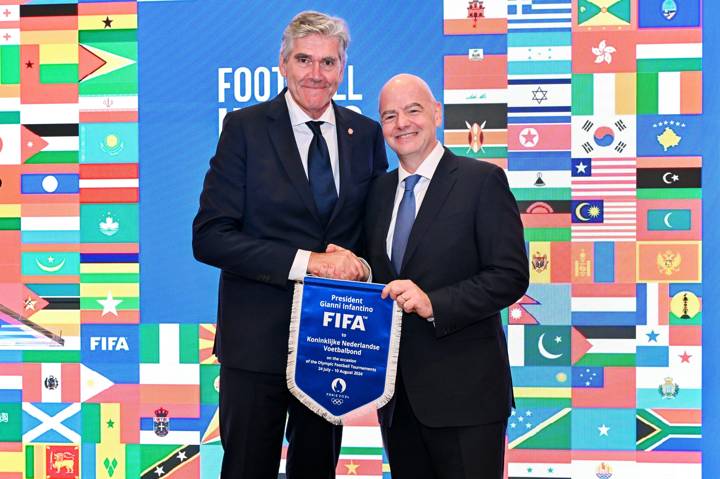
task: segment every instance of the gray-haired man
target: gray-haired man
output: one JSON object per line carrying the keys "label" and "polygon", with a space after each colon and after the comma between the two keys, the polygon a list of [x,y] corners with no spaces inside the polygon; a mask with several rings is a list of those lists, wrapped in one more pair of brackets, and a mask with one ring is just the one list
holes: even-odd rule
{"label": "gray-haired man", "polygon": [[287,391],[285,373],[293,281],[309,273],[356,280],[366,279],[368,272],[351,251],[358,252],[365,199],[371,179],[387,170],[387,161],[380,127],[375,121],[336,105],[330,101],[343,77],[349,35],[344,21],[318,12],[303,12],[294,17],[283,34],[279,68],[288,85],[275,99],[228,114],[200,196],[200,207],[193,224],[193,248],[196,259],[221,269],[215,351],[221,363],[220,412],[221,437],[225,453],[222,469],[222,478],[275,478],[279,467],[285,418],[288,413],[287,437],[289,442],[286,471],[288,479],[333,479],[341,445],[341,428],[331,425],[296,401]]}

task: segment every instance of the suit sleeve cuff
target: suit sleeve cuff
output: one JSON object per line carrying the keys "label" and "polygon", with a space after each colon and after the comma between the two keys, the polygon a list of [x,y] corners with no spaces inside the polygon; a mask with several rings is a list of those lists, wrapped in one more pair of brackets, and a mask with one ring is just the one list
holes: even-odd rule
{"label": "suit sleeve cuff", "polygon": [[306,276],[311,252],[306,250],[298,249],[288,275],[288,279],[291,281],[301,281]]}

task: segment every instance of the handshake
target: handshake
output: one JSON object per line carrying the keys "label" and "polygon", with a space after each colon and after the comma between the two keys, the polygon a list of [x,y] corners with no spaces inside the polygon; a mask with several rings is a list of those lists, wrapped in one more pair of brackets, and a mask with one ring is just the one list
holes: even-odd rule
{"label": "handshake", "polygon": [[352,251],[333,244],[329,244],[324,253],[311,252],[306,273],[317,276],[335,279],[358,281],[366,281],[370,273],[369,267],[355,255]]}

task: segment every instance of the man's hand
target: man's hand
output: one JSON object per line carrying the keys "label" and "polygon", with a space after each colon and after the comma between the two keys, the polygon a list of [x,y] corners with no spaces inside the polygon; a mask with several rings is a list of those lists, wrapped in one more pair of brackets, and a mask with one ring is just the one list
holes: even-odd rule
{"label": "man's hand", "polygon": [[325,253],[311,253],[308,265],[307,272],[316,276],[338,279],[359,281],[363,281],[367,279],[368,273],[362,263],[355,254],[348,250],[333,244],[329,244]]}
{"label": "man's hand", "polygon": [[387,284],[383,290],[381,295],[384,300],[388,295],[407,313],[415,313],[426,319],[434,316],[431,302],[427,294],[414,283],[410,280],[396,280]]}

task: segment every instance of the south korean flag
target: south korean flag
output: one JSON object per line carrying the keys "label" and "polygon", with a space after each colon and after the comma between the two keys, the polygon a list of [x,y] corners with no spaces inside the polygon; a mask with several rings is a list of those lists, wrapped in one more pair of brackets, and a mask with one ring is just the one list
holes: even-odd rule
{"label": "south korean flag", "polygon": [[636,156],[636,121],[634,116],[630,115],[609,116],[585,115],[572,117],[572,157],[577,158],[630,158]]}

